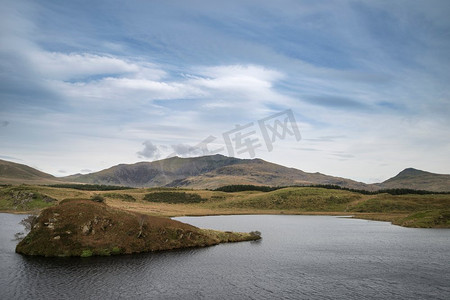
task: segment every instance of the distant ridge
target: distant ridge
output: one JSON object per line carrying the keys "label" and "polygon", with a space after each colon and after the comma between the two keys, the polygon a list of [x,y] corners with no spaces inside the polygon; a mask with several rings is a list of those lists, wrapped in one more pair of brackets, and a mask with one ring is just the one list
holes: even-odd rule
{"label": "distant ridge", "polygon": [[3,183],[17,184],[24,183],[36,184],[47,183],[58,181],[56,177],[25,165],[3,160],[0,160],[0,182]]}
{"label": "distant ridge", "polygon": [[382,189],[388,189],[399,188],[434,191],[450,192],[450,175],[444,174],[437,174],[416,169],[412,168],[406,168],[397,175],[379,184],[376,184],[376,186]]}
{"label": "distant ridge", "polygon": [[331,176],[319,173],[308,173],[294,168],[290,168],[258,159],[242,159],[218,155],[187,158],[173,157],[151,162],[140,162],[133,164],[120,164],[101,171],[88,174],[77,174],[59,178],[22,164],[0,160],[0,184],[31,184],[80,183],[137,187],[159,187],[163,186],[202,189],[213,189],[227,185],[253,185],[276,186],[311,185],[336,185],[351,189],[375,191],[382,189],[410,189],[440,192],[450,192],[450,175],[442,174],[436,174],[408,167],[397,175],[381,183],[367,184],[344,178]]}
{"label": "distant ridge", "polygon": [[74,182],[110,185],[119,185],[135,187],[148,187],[165,186],[171,183],[175,180],[180,180],[190,176],[195,176],[200,175],[221,167],[232,165],[238,163],[240,159],[218,155],[208,156],[189,158],[185,158],[173,157],[161,160],[150,162],[140,162],[133,164],[120,164],[101,171],[83,175],[79,174],[65,177],[62,179]]}
{"label": "distant ridge", "polygon": [[268,162],[261,159],[242,159],[220,155],[189,158],[174,157],[152,162],[143,162],[132,164],[121,164],[99,172],[83,175],[66,176],[65,180],[75,182],[95,184],[120,185],[138,187],[153,187],[160,186],[194,188],[201,189],[218,187],[231,184],[246,184],[280,186],[293,185],[328,184],[332,184],[355,189],[373,189],[370,185],[343,178],[330,176],[318,173],[307,173],[297,169],[286,167]]}

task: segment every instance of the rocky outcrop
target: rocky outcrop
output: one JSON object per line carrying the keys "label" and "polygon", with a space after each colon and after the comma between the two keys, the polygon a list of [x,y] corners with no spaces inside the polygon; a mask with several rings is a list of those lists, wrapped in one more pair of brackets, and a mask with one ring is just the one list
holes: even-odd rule
{"label": "rocky outcrop", "polygon": [[73,200],[69,201],[63,201],[57,206],[48,208],[41,213],[31,231],[16,247],[16,252],[28,255],[55,256],[80,256],[105,255],[166,250],[193,247],[201,247],[215,245],[219,243],[257,240],[261,237],[252,233],[239,233],[205,230],[167,218],[144,215],[120,210],[109,207],[105,204],[87,200]]}
{"label": "rocky outcrop", "polygon": [[25,206],[29,203],[33,201],[33,200],[40,199],[44,202],[49,203],[56,202],[57,200],[46,195],[42,195],[42,194],[29,191],[10,191],[10,196],[13,201],[13,205],[16,206]]}

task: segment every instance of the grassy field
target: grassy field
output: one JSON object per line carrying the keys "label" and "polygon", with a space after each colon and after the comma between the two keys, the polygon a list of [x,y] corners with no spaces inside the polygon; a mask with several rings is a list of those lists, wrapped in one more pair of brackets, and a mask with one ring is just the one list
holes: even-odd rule
{"label": "grassy field", "polygon": [[156,216],[218,215],[223,214],[310,214],[351,215],[358,218],[387,221],[403,226],[414,227],[443,227],[450,228],[450,194],[404,195],[391,195],[387,194],[365,195],[356,192],[310,187],[291,187],[267,192],[259,191],[243,191],[230,193],[219,191],[163,188],[147,188],[106,191],[89,191],[67,188],[22,185],[0,188],[0,210],[11,212],[25,212],[54,205],[64,199],[89,199],[96,195],[101,195],[110,206],[130,211]]}

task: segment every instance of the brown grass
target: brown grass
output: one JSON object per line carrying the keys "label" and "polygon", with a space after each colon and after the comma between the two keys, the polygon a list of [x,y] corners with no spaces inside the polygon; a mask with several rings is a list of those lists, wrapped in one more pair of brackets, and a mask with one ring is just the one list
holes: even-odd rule
{"label": "brown grass", "polygon": [[[188,216],[248,214],[307,214],[330,215],[351,215],[360,218],[392,222],[403,226],[418,227],[449,227],[446,210],[450,207],[450,195],[391,195],[387,194],[369,195],[363,195],[347,191],[316,188],[288,188],[270,192],[249,191],[232,193],[205,190],[144,188],[119,191],[87,191],[39,186],[27,186],[27,188],[35,190],[40,193],[61,200],[68,198],[76,199],[83,198],[87,199],[96,194],[103,195],[110,206],[132,212],[141,213],[153,216]],[[179,191],[198,194],[207,201],[193,204],[173,204],[144,201],[145,194],[158,191]],[[129,195],[136,201],[127,201],[111,194]],[[420,218],[425,218],[426,222]]]}
{"label": "brown grass", "polygon": [[58,205],[47,209],[42,212],[31,232],[17,246],[16,251],[21,254],[48,256],[78,256],[105,255],[154,251],[193,247],[201,247],[214,245],[223,242],[234,242],[258,239],[256,237],[246,233],[230,233],[205,231],[194,226],[166,218],[141,214],[110,207],[104,203],[100,203],[89,200],[64,200]]}

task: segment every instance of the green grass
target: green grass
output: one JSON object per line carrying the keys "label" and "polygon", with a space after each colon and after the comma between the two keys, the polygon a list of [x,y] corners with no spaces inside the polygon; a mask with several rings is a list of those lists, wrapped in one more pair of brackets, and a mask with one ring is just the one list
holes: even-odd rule
{"label": "green grass", "polygon": [[[46,186],[31,186],[23,185],[0,187],[0,210],[7,211],[31,211],[48,207],[57,203],[81,199],[88,199],[97,194],[106,198],[106,202],[123,209],[165,216],[188,215],[226,214],[255,213],[290,213],[294,214],[309,213],[352,213],[366,218],[391,221],[402,226],[429,227],[450,227],[446,220],[446,212],[450,207],[450,194],[415,194],[395,195],[387,194],[365,195],[351,191],[318,187],[289,187],[267,192],[250,190],[235,192],[226,192],[206,190],[192,190],[172,188],[132,189],[120,191],[86,191],[63,188],[54,188]],[[59,201],[44,201],[50,197]]]}
{"label": "green grass", "polygon": [[408,227],[433,228],[438,227],[450,228],[450,208],[445,210],[431,210],[415,212],[404,218],[394,221],[394,225],[395,224]]}
{"label": "green grass", "polygon": [[87,249],[85,250],[83,250],[80,256],[83,257],[90,257],[94,254],[93,253],[91,250]]}
{"label": "green grass", "polygon": [[135,202],[136,200],[134,197],[128,194],[114,193],[106,193],[102,195],[107,198],[118,199],[124,201],[131,202]]}
{"label": "green grass", "polygon": [[117,255],[122,253],[122,250],[118,247],[112,247],[111,252],[112,255]]}
{"label": "green grass", "polygon": [[0,189],[0,209],[3,210],[31,211],[36,209],[40,209],[48,207],[53,205],[58,202],[53,198],[49,196],[36,191],[36,190],[26,186],[15,186],[11,187],[5,187]]}
{"label": "green grass", "polygon": [[351,208],[350,210],[356,212],[371,212],[382,213],[405,212],[410,212],[427,210],[444,209],[450,207],[450,195],[440,194],[435,195],[431,194],[423,195],[396,195],[380,194],[363,202],[359,203]]}
{"label": "green grass", "polygon": [[149,193],[144,196],[144,200],[147,201],[154,202],[173,203],[171,204],[178,203],[197,203],[205,201],[202,199],[200,195],[194,193],[178,192],[152,192],[154,193]]}
{"label": "green grass", "polygon": [[232,192],[251,191],[257,191],[268,192],[276,190],[282,188],[280,187],[263,186],[247,185],[226,185],[228,186],[224,186],[214,189],[214,191],[221,191],[230,193]]}
{"label": "green grass", "polygon": [[247,197],[216,204],[217,208],[234,208],[273,209],[308,211],[345,211],[348,203],[360,199],[361,195],[351,192],[339,190],[331,190],[320,188],[285,188],[276,191],[253,194],[248,195]]}

